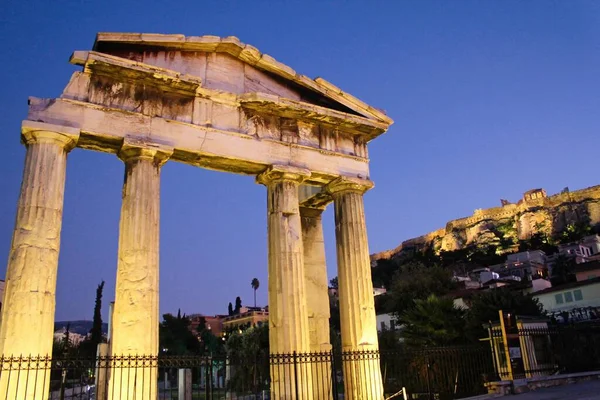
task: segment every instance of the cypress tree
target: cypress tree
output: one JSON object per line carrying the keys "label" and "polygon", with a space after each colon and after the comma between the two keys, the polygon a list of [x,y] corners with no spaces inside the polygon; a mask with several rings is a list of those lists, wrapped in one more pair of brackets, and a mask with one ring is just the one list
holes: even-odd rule
{"label": "cypress tree", "polygon": [[102,343],[103,339],[102,330],[102,318],[101,314],[102,300],[103,288],[105,283],[103,280],[98,286],[96,292],[96,297],[94,310],[93,323],[92,327],[90,331],[90,340],[92,344],[96,347],[98,343]]}

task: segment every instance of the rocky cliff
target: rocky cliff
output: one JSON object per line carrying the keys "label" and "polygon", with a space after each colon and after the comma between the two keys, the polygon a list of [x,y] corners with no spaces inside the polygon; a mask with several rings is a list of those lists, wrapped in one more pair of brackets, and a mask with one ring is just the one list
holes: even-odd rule
{"label": "rocky cliff", "polygon": [[457,250],[472,245],[488,245],[505,246],[507,251],[511,251],[510,243],[516,243],[520,240],[525,240],[538,233],[554,236],[562,231],[570,224],[588,224],[596,228],[600,228],[600,185],[570,192],[567,188],[560,193],[548,197],[544,189],[536,189],[526,192],[521,200],[514,204],[502,199],[501,206],[487,209],[478,209],[469,217],[449,221],[444,228],[405,241],[394,249],[371,255],[372,260],[391,258],[406,252],[431,248],[436,252]]}

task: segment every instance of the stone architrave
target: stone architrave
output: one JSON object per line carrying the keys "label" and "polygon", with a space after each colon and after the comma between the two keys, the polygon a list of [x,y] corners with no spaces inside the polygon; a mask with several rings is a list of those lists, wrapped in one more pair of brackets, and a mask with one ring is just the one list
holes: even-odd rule
{"label": "stone architrave", "polygon": [[[118,358],[124,356],[156,357],[158,352],[159,302],[159,251],[160,175],[161,167],[168,159],[172,151],[169,147],[152,143],[144,143],[126,139],[118,155],[125,164],[125,175],[121,213],[115,302],[112,323],[112,332],[111,355]],[[153,399],[157,397],[157,369],[137,359],[131,363],[134,367],[125,368],[127,361],[114,361],[109,384],[109,399]]]}
{"label": "stone architrave", "polygon": [[327,185],[326,189],[334,199],[335,213],[336,244],[338,265],[338,286],[340,309],[342,352],[361,352],[343,358],[343,364],[345,393],[348,398],[359,400],[383,400],[383,387],[378,354],[378,342],[369,252],[363,200],[363,193],[374,186],[370,180],[341,177]]}
{"label": "stone architrave", "polygon": [[[67,154],[76,145],[80,130],[27,120],[22,127],[22,141],[27,147],[21,190],[18,202],[16,221],[8,264],[0,330],[0,352],[3,356],[46,357],[52,356],[55,306],[55,296],[63,210]],[[47,379],[28,379],[27,373],[10,374],[11,365],[3,365],[3,371],[0,377],[0,398],[13,399],[41,399],[48,389],[49,379],[49,364],[24,361],[19,367],[31,368],[38,375]]]}
{"label": "stone architrave", "polygon": [[314,361],[311,365],[311,372],[313,379],[313,394],[315,399],[321,400],[330,399],[332,395],[331,386],[331,380],[327,379],[331,373],[331,366],[330,357],[331,351],[329,323],[330,311],[324,239],[323,234],[322,215],[323,209],[316,208],[300,207],[302,230],[302,238],[304,250],[304,273],[308,318],[310,349]]}
{"label": "stone architrave", "polygon": [[271,365],[271,391],[275,399],[312,399],[312,383],[309,364],[300,362],[295,366],[293,353],[307,353],[310,349],[304,266],[304,256],[301,221],[299,208],[298,191],[299,184],[310,175],[310,171],[300,168],[276,165],[269,168],[257,177],[257,182],[265,185],[267,189],[268,222],[269,324],[270,353],[275,356],[275,360]]}

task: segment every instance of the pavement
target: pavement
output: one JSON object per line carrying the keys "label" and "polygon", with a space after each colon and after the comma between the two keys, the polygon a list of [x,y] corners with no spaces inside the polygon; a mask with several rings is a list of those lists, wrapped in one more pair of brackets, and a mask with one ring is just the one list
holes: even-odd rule
{"label": "pavement", "polygon": [[600,380],[594,381],[583,382],[566,385],[540,389],[516,395],[501,396],[497,395],[484,395],[461,400],[488,400],[492,399],[513,400],[600,400]]}
{"label": "pavement", "polygon": [[587,382],[576,383],[568,385],[559,386],[541,389],[513,396],[505,396],[506,400],[534,400],[600,400],[600,381],[589,381]]}

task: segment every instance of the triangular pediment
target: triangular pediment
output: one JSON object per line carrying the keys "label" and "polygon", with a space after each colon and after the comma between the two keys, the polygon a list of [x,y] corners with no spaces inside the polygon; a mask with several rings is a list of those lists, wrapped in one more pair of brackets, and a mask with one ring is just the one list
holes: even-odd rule
{"label": "triangular pediment", "polygon": [[204,88],[239,94],[248,93],[263,93],[323,107],[368,119],[388,126],[393,122],[385,113],[372,107],[321,78],[312,79],[298,73],[288,66],[279,62],[269,55],[262,53],[252,46],[244,44],[234,37],[194,36],[129,33],[98,33],[94,47],[94,51],[127,59],[156,67],[163,68],[200,79]]}

